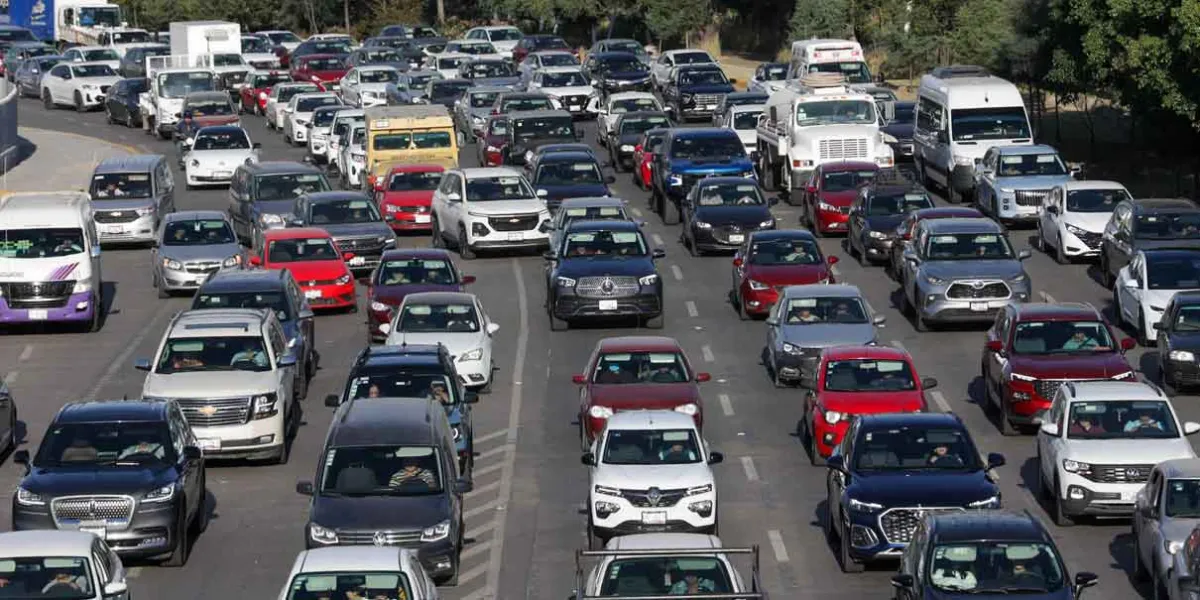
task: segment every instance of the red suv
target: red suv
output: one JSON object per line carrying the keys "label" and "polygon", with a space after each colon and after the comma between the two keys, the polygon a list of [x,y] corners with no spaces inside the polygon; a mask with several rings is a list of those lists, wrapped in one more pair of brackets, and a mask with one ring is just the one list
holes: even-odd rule
{"label": "red suv", "polygon": [[1112,328],[1100,311],[1090,304],[1072,303],[1028,303],[1009,305],[1000,311],[993,326],[988,331],[981,361],[985,408],[996,408],[1001,431],[1004,435],[1015,435],[1019,426],[1038,425],[1043,412],[1047,411],[1060,385],[1066,382],[1102,380],[1135,381],[1137,377],[1124,353],[1136,345],[1132,338],[1117,339]]}
{"label": "red suv", "polygon": [[477,144],[480,165],[486,167],[495,167],[503,165],[504,150],[509,142],[509,124],[508,117],[504,115],[494,115],[489,117],[484,129],[482,138],[478,140]]}
{"label": "red suv", "polygon": [[819,165],[813,172],[801,196],[801,218],[818,237],[827,233],[847,233],[850,208],[858,193],[859,188],[873,180],[880,168],[875,164],[864,162],[839,162]]}
{"label": "red suv", "polygon": [[629,336],[602,339],[597,345],[590,358],[584,373],[573,376],[573,383],[580,385],[579,430],[581,449],[590,450],[592,442],[604,429],[608,419],[617,411],[634,410],[673,410],[693,417],[698,427],[703,425],[702,405],[698,384],[711,380],[710,373],[695,373],[676,339],[654,336]]}
{"label": "red suv", "polygon": [[292,81],[291,76],[286,72],[276,71],[268,72],[254,72],[249,75],[246,82],[248,84],[239,91],[239,111],[260,115],[265,114],[265,108],[272,87],[277,84]]}
{"label": "red suv", "polygon": [[324,54],[311,54],[299,58],[291,67],[290,73],[294,81],[315,83],[323,88],[337,90],[341,80],[349,70],[346,64],[344,55]]}
{"label": "red suv", "polygon": [[742,318],[767,316],[783,288],[790,285],[801,285],[821,283],[834,283],[830,267],[838,262],[837,256],[825,257],[812,233],[805,230],[791,230],[771,230],[752,232],[746,243],[738,249],[733,260],[731,300]]}

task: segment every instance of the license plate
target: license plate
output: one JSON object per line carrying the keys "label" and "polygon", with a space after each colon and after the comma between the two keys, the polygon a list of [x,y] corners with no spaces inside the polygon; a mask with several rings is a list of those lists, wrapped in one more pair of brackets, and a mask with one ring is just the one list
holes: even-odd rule
{"label": "license plate", "polygon": [[617,310],[618,306],[618,302],[615,300],[599,300],[599,310]]}
{"label": "license plate", "polygon": [[642,523],[649,525],[666,525],[666,511],[647,511],[642,513]]}
{"label": "license plate", "polygon": [[986,303],[974,302],[976,303],[971,303],[970,308],[972,311],[979,312],[985,312],[989,310],[989,305]]}
{"label": "license plate", "polygon": [[415,215],[415,223],[426,223],[426,224],[431,222],[431,215]]}
{"label": "license plate", "polygon": [[364,265],[366,261],[365,257],[355,256],[348,261],[349,266],[359,266]]}
{"label": "license plate", "polygon": [[213,171],[213,177],[218,178],[228,178],[232,176],[232,171]]}
{"label": "license plate", "polygon": [[708,105],[704,108],[707,110],[715,110],[716,106],[717,105]]}
{"label": "license plate", "polygon": [[92,533],[101,539],[106,539],[107,531],[105,527],[83,527],[79,527],[79,531],[83,532]]}
{"label": "license plate", "polygon": [[105,225],[107,226],[102,226],[101,231],[102,233],[111,234],[122,234],[125,232],[125,228],[120,225]]}
{"label": "license plate", "polygon": [[32,309],[28,311],[28,316],[30,320],[44,320],[48,319],[48,311],[44,309]]}
{"label": "license plate", "polygon": [[729,238],[730,243],[734,243],[739,244],[744,242],[744,234],[731,234]]}
{"label": "license plate", "polygon": [[198,441],[198,447],[202,450],[219,450],[221,447],[221,439],[210,439],[200,438]]}
{"label": "license plate", "polygon": [[509,233],[507,237],[508,241],[522,241],[524,238],[523,234],[519,233]]}
{"label": "license plate", "polygon": [[316,299],[322,297],[322,290],[305,290],[305,297],[309,299]]}

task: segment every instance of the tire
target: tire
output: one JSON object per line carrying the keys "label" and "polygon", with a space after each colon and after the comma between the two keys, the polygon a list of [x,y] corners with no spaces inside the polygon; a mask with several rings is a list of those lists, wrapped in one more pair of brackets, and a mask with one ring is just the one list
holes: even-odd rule
{"label": "tire", "polygon": [[431,218],[431,247],[436,248],[445,248],[445,241],[441,233],[440,227],[435,216],[434,218]]}
{"label": "tire", "polygon": [[1052,516],[1054,523],[1060,527],[1069,527],[1075,524],[1074,519],[1064,512],[1060,491],[1060,485],[1056,479],[1051,499],[1052,507]]}
{"label": "tire", "polygon": [[81,113],[87,112],[87,109],[84,105],[82,96],[79,92],[75,92],[74,97],[74,105],[76,112]]}
{"label": "tire", "polygon": [[1155,343],[1149,340],[1148,335],[1148,329],[1146,320],[1144,314],[1139,310],[1136,326],[1137,340],[1138,344],[1145,348],[1149,347]]}
{"label": "tire", "polygon": [[922,309],[920,305],[911,305],[912,306],[914,326],[915,330],[919,332],[927,332],[931,331],[929,324],[924,320]]}
{"label": "tire", "polygon": [[585,416],[581,414],[578,418],[579,422],[578,428],[580,445],[580,451],[584,453],[589,452],[591,448],[591,444],[587,440],[586,434],[584,429],[583,420]]}
{"label": "tire", "polygon": [[570,324],[568,320],[561,319],[554,315],[553,310],[548,308],[548,316],[550,323],[550,327],[551,331],[565,331],[570,328]]}
{"label": "tire", "polygon": [[1102,248],[1099,267],[1100,271],[1100,276],[1101,282],[1104,287],[1112,289],[1115,284],[1115,278],[1111,272],[1108,259]]}
{"label": "tire", "polygon": [[1010,437],[1016,436],[1021,433],[1011,421],[1009,417],[1009,412],[1003,398],[997,398],[996,406],[998,407],[997,412],[1000,432],[1003,436]]}
{"label": "tire", "polygon": [[86,326],[86,331],[90,333],[98,332],[102,328],[104,304],[102,295],[98,293],[95,302],[92,317]]}
{"label": "tire", "polygon": [[474,250],[470,247],[465,227],[460,226],[459,231],[459,235],[457,244],[460,257],[464,260],[474,260],[477,256]]}
{"label": "tire", "polygon": [[736,292],[732,292],[733,303],[738,314],[739,320],[746,321],[750,319],[750,315],[746,310],[744,299]]}
{"label": "tire", "polygon": [[440,586],[455,587],[458,585],[460,568],[459,569],[460,557],[456,554],[452,561],[453,564],[451,574],[447,576],[440,577],[435,583]]}
{"label": "tire", "polygon": [[1057,263],[1061,265],[1068,265],[1072,263],[1071,258],[1066,255],[1063,246],[1061,237],[1055,247],[1054,257]]}
{"label": "tire", "polygon": [[162,562],[162,566],[172,568],[180,568],[186,565],[190,554],[190,545],[191,537],[189,533],[190,528],[185,514],[182,514],[178,517],[176,526],[177,532],[177,539],[176,546],[168,557]]}
{"label": "tire", "polygon": [[1134,540],[1132,577],[1137,582],[1144,582],[1152,580],[1152,575],[1150,571],[1142,561],[1140,556],[1140,552],[1137,547],[1137,542],[1136,527],[1132,536]]}
{"label": "tire", "polygon": [[106,123],[107,124],[111,125],[115,124],[115,120],[112,115],[111,111],[106,105],[104,110]]}
{"label": "tire", "polygon": [[192,531],[193,535],[198,535],[206,531],[210,521],[209,503],[206,482],[206,477],[202,476],[200,488],[200,493],[202,494],[202,498],[196,514],[192,522]]}
{"label": "tire", "polygon": [[808,440],[808,444],[810,464],[813,466],[823,466],[826,462],[824,458],[820,455],[815,435],[812,431],[810,426],[805,424],[806,433]]}
{"label": "tire", "polygon": [[865,569],[865,565],[854,561],[851,557],[849,551],[850,546],[849,537],[844,531],[840,531],[839,556],[840,557],[839,564],[844,573],[862,573]]}
{"label": "tire", "polygon": [[42,90],[42,97],[43,105],[46,110],[55,110],[56,106],[53,100],[52,94],[48,88]]}

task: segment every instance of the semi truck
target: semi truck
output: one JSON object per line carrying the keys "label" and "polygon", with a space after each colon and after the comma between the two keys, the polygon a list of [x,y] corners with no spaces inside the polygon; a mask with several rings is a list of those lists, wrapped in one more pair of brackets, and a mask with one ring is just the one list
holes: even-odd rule
{"label": "semi truck", "polygon": [[127,28],[121,7],[105,0],[8,0],[9,23],[29,29],[38,39],[61,46],[67,44],[90,45],[106,45],[110,43],[101,44],[101,35]]}

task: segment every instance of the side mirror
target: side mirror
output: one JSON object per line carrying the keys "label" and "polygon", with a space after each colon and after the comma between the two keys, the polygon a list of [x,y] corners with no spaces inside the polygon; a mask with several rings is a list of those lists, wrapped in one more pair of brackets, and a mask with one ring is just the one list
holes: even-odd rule
{"label": "side mirror", "polygon": [[596,466],[596,461],[594,453],[590,452],[587,452],[581,455],[581,463],[586,466]]}
{"label": "side mirror", "polygon": [[100,244],[93,245],[89,253],[91,258],[100,258],[102,250]]}
{"label": "side mirror", "polygon": [[183,450],[183,455],[185,459],[190,460],[197,460],[202,458],[202,452],[200,448],[195,446],[185,446]]}
{"label": "side mirror", "polygon": [[1032,252],[1029,250],[1021,250],[1017,256],[1018,259],[1023,261],[1032,257]]}
{"label": "side mirror", "polygon": [[472,284],[476,282],[476,276],[472,275],[465,275],[461,277],[460,283],[463,285],[467,285]]}
{"label": "side mirror", "polygon": [[463,197],[457,192],[451,192],[446,195],[446,199],[450,202],[461,202]]}
{"label": "side mirror", "polygon": [[1006,464],[1006,459],[1001,453],[989,453],[987,456],[987,463],[988,469],[994,469]]}
{"label": "side mirror", "polygon": [[779,204],[780,202],[780,198],[776,197],[772,197],[768,198],[768,206],[775,206]]}
{"label": "side mirror", "polygon": [[703,383],[711,381],[711,374],[706,372],[702,372],[696,374],[695,381],[699,383]]}
{"label": "side mirror", "polygon": [[604,182],[609,185],[613,184],[617,181],[616,180],[615,176],[611,175],[606,175],[604,178]]}
{"label": "side mirror", "polygon": [[875,315],[872,319],[872,323],[875,325],[883,325],[886,321],[886,315]]}
{"label": "side mirror", "polygon": [[807,185],[805,188],[805,192],[810,194],[814,194],[817,193],[817,187],[814,185]]}
{"label": "side mirror", "polygon": [[587,383],[585,375],[581,374],[572,375],[572,382],[577,385],[582,385]]}
{"label": "side mirror", "polygon": [[471,480],[464,478],[458,478],[454,484],[454,492],[460,495],[469,493],[474,489]]}
{"label": "side mirror", "polygon": [[[1121,350],[1126,351],[1133,350],[1136,346],[1136,341],[1132,338],[1125,338],[1121,340]],[[1160,323],[1156,323],[1156,329],[1158,329],[1157,325],[1160,325]]]}
{"label": "side mirror", "polygon": [[1078,592],[1082,590],[1095,585],[1098,581],[1098,577],[1096,574],[1089,572],[1081,572],[1076,574],[1075,578],[1076,594],[1078,597]]}
{"label": "side mirror", "polygon": [[827,467],[836,470],[841,471],[845,469],[844,456],[840,454],[832,454],[826,461]]}
{"label": "side mirror", "polygon": [[1199,423],[1189,421],[1184,423],[1183,430],[1185,435],[1192,435],[1200,431],[1200,423]]}
{"label": "side mirror", "polygon": [[[1153,323],[1153,328],[1158,331],[1166,331],[1166,326],[1162,321]],[[1129,337],[1125,339],[1130,339]],[[1124,342],[1124,340],[1121,341]],[[1132,348],[1132,343],[1131,346]]]}
{"label": "side mirror", "polygon": [[352,260],[355,256],[352,252],[347,252],[343,254],[343,259],[346,261]]}
{"label": "side mirror", "polygon": [[28,450],[19,450],[13,454],[13,461],[17,464],[25,465],[28,466],[30,462],[30,454]]}
{"label": "side mirror", "polygon": [[999,340],[989,340],[986,344],[987,350],[993,352],[1003,352],[1003,342]]}
{"label": "side mirror", "polygon": [[1049,205],[1044,209],[1050,214],[1054,214],[1056,215],[1060,213],[1059,208],[1055,205]]}
{"label": "side mirror", "polygon": [[938,383],[937,378],[923,378],[921,381],[921,385],[924,390],[932,389],[937,387]]}
{"label": "side mirror", "polygon": [[500,329],[500,325],[493,322],[489,322],[486,327],[486,330],[489,335],[493,335]]}
{"label": "side mirror", "polygon": [[744,258],[738,257],[733,259],[732,263],[735,267],[739,267],[743,266],[744,262]]}
{"label": "side mirror", "polygon": [[151,364],[150,359],[140,358],[135,360],[134,365],[135,369],[147,372],[151,370]]}
{"label": "side mirror", "polygon": [[765,319],[765,323],[770,326],[775,326],[779,325],[779,321],[777,318],[773,317],[767,317],[769,318]]}
{"label": "side mirror", "polygon": [[[252,145],[252,149],[256,150],[260,150],[262,147],[262,143],[258,142],[254,142]],[[308,156],[307,154],[306,157]]]}
{"label": "side mirror", "polygon": [[1124,287],[1136,289],[1140,288],[1141,284],[1137,279],[1127,279]]}
{"label": "side mirror", "polygon": [[251,256],[249,259],[249,264],[252,266],[262,266],[263,262],[260,256]]}
{"label": "side mirror", "polygon": [[277,363],[277,367],[286,367],[295,366],[297,363],[297,357],[290,352],[278,358]]}
{"label": "side mirror", "polygon": [[295,489],[298,494],[309,496],[313,495],[314,491],[314,486],[312,482],[308,481],[297,482]]}
{"label": "side mirror", "polygon": [[464,395],[464,403],[469,404],[477,404],[479,401],[479,393],[472,391],[467,391]]}
{"label": "side mirror", "polygon": [[915,583],[914,577],[910,574],[898,574],[893,576],[890,581],[892,586],[899,589],[909,589],[913,587]]}
{"label": "side mirror", "polygon": [[719,464],[724,461],[724,457],[723,453],[717,452],[710,452],[708,459],[708,464]]}
{"label": "side mirror", "polygon": [[543,252],[542,256],[544,260],[549,261],[556,261],[558,258],[558,254],[554,251],[551,250]]}
{"label": "side mirror", "polygon": [[548,191],[544,189],[540,189],[536,190],[536,195],[540,198],[544,198],[548,196]]}
{"label": "side mirror", "polygon": [[129,592],[127,582],[123,581],[116,582],[111,582],[104,585],[102,594],[105,599],[116,599],[124,596]]}
{"label": "side mirror", "polygon": [[336,394],[329,394],[325,396],[324,403],[326,407],[333,408],[337,408],[340,404],[340,397]]}
{"label": "side mirror", "polygon": [[664,249],[660,248],[655,248],[652,252],[652,258],[657,259],[665,257],[666,253]]}
{"label": "side mirror", "polygon": [[1040,425],[1040,431],[1046,435],[1054,437],[1058,437],[1060,433],[1058,424],[1053,422],[1044,422]]}

